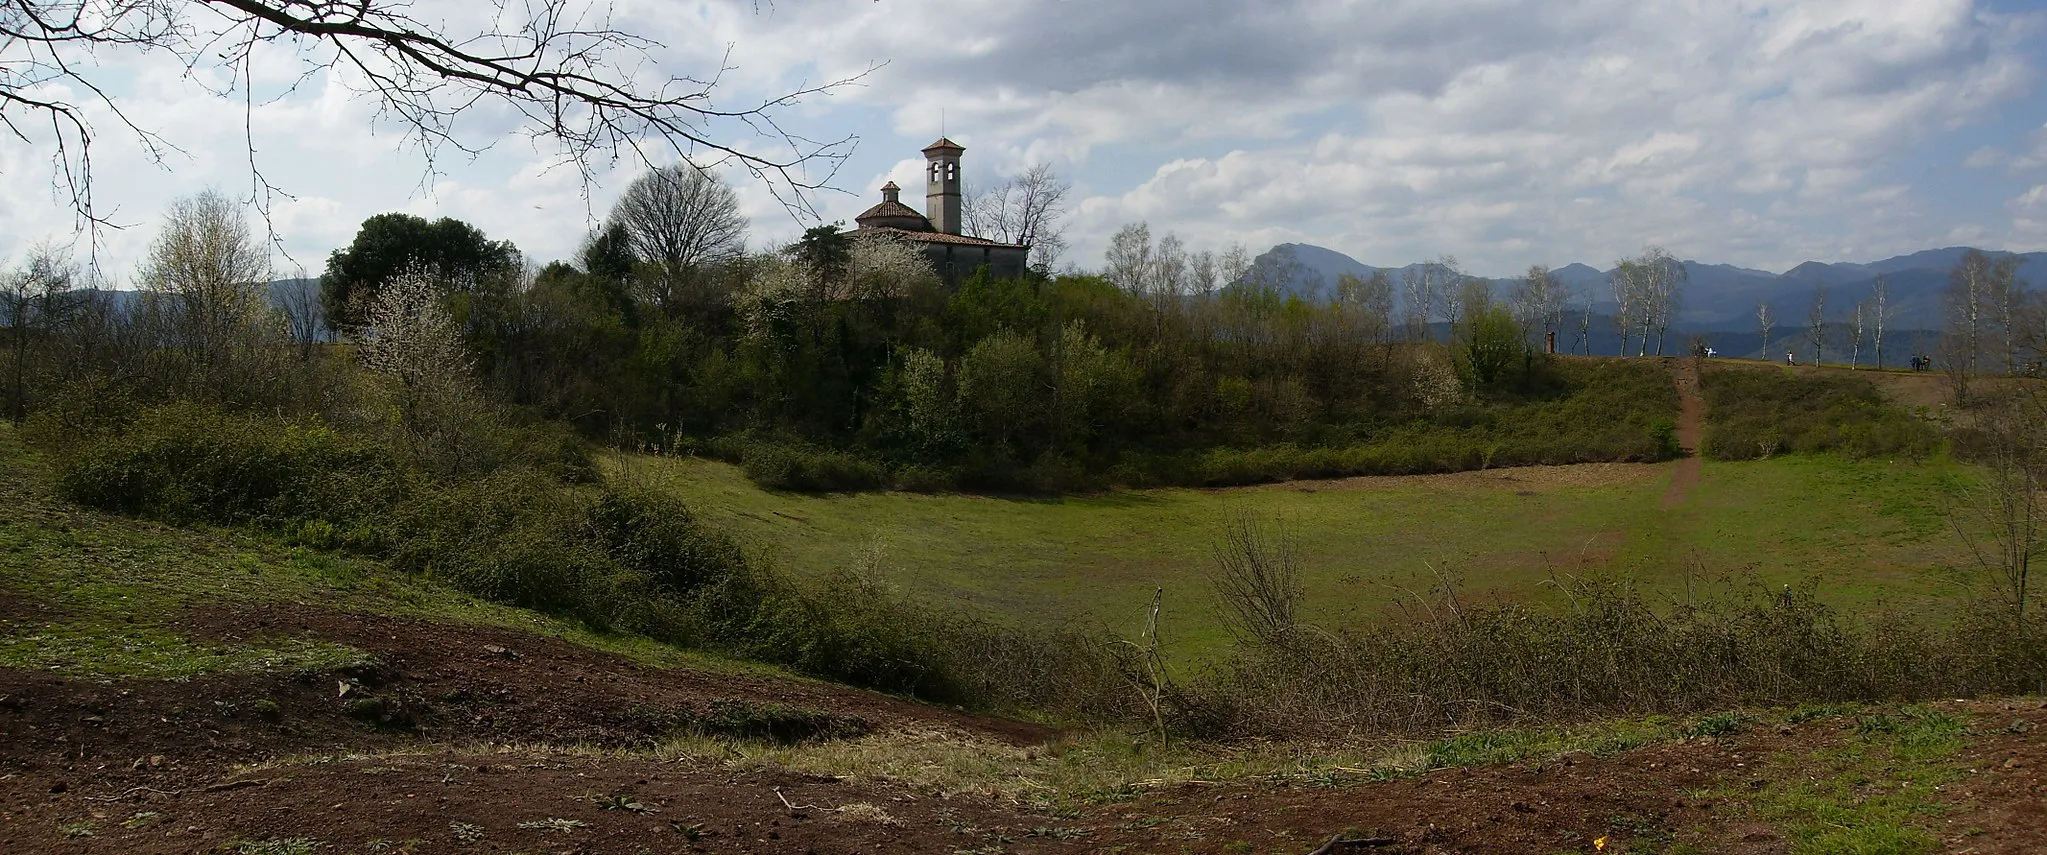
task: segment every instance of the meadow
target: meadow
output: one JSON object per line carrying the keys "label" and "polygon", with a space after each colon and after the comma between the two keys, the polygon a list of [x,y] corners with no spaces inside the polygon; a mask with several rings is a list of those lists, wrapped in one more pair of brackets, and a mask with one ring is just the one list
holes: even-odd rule
{"label": "meadow", "polygon": [[1669,598],[1716,596],[1763,586],[1808,586],[1825,602],[1849,609],[1881,602],[1913,608],[1962,594],[1969,554],[1948,519],[1968,470],[1941,457],[1919,462],[1804,455],[1740,462],[1704,461],[1701,481],[1672,496],[1673,464],[1590,464],[1502,469],[1439,475],[1305,481],[1227,489],[1153,489],[1058,497],[905,493],[814,495],[763,490],[732,465],[698,458],[629,455],[605,460],[612,473],[665,488],[798,575],[816,576],[851,566],[890,581],[914,598],[1044,626],[1104,624],[1119,633],[1137,633],[1155,587],[1165,589],[1163,636],[1170,649],[1198,657],[1221,649],[1228,639],[1214,613],[1206,581],[1215,540],[1231,518],[1247,514],[1286,529],[1300,556],[1306,621],[1328,628],[1364,626],[1400,612],[1448,584],[1468,599],[1500,601],[1550,597],[1550,578],[1591,575],[1627,578]]}

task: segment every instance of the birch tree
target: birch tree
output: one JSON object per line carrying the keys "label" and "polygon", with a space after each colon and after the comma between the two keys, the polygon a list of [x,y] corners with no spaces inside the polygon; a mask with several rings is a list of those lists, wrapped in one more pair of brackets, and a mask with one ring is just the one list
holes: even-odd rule
{"label": "birch tree", "polygon": [[1888,300],[1889,282],[1889,274],[1879,274],[1873,283],[1870,300],[1875,366],[1879,371],[1884,368],[1884,334],[1889,312]]}
{"label": "birch tree", "polygon": [[1825,330],[1826,317],[1825,313],[1826,287],[1820,286],[1815,288],[1813,298],[1806,322],[1806,336],[1814,351],[1813,364],[1817,368],[1823,362],[1823,349],[1825,341]]}
{"label": "birch tree", "polygon": [[1856,370],[1859,366],[1859,354],[1867,335],[1867,316],[1870,312],[1867,300],[1857,302],[1854,308],[1849,329],[1851,348],[1851,370]]}
{"label": "birch tree", "polygon": [[1772,333],[1776,319],[1771,306],[1766,300],[1758,303],[1756,316],[1759,324],[1762,341],[1761,346],[1761,358],[1768,362],[1772,357],[1771,352]]}

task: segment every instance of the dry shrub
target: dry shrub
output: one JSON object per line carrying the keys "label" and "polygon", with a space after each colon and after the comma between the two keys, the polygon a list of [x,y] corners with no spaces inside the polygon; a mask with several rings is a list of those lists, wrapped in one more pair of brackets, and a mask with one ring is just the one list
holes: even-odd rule
{"label": "dry shrub", "polygon": [[1250,647],[1190,687],[1179,711],[1182,728],[1212,736],[1337,735],[1361,732],[1421,732],[1526,719],[1559,720],[1833,701],[1904,700],[2030,691],[2044,678],[2036,651],[2045,637],[2036,624],[2019,633],[1984,607],[1947,629],[1901,615],[1861,615],[1849,620],[1800,590],[1764,591],[1709,604],[1657,608],[1632,584],[1610,581],[1578,581],[1563,585],[1566,602],[1552,608],[1522,605],[1463,608],[1448,603],[1408,623],[1336,635],[1317,635],[1289,645]]}

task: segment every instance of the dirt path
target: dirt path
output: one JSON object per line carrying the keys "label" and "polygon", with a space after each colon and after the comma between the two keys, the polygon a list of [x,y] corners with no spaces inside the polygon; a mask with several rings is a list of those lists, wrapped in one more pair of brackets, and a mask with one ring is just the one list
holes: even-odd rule
{"label": "dirt path", "polygon": [[1671,483],[1662,500],[1662,508],[1673,509],[1684,501],[1689,491],[1700,479],[1702,463],[1700,455],[1704,414],[1704,403],[1700,391],[1700,379],[1697,361],[1692,359],[1676,358],[1670,360],[1675,384],[1680,398],[1680,412],[1676,427],[1676,437],[1684,456],[1674,464]]}

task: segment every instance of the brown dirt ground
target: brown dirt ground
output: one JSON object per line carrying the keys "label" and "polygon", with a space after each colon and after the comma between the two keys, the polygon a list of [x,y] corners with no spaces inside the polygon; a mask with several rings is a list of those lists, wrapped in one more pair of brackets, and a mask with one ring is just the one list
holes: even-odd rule
{"label": "brown dirt ground", "polygon": [[1662,500],[1662,508],[1669,509],[1682,503],[1690,490],[1701,479],[1702,465],[1699,452],[1702,442],[1705,404],[1700,392],[1699,363],[1695,359],[1671,358],[1666,360],[1670,364],[1680,400],[1680,413],[1676,428],[1676,438],[1685,456],[1673,463],[1671,483]]}
{"label": "brown dirt ground", "polygon": [[[645,744],[655,727],[633,707],[696,710],[720,700],[801,705],[864,722],[873,729],[1025,745],[1057,737],[1042,727],[927,707],[865,692],[768,676],[657,668],[520,632],[292,607],[192,611],[183,625],[195,635],[224,639],[311,634],[370,651],[380,664],[337,672],[104,682],[0,670],[0,853],[231,853],[244,841],[317,839],[320,852],[780,853],[1305,852],[1345,829],[1391,837],[1393,845],[1358,851],[1410,853],[1540,853],[1589,850],[1593,837],[1611,835],[1610,853],[1671,834],[1717,853],[1782,853],[1789,845],[1771,829],[1697,792],[1743,785],[1773,754],[1809,752],[1841,738],[1847,723],[1828,719],[1717,740],[1685,740],[1602,757],[1578,754],[1527,764],[1448,770],[1393,781],[1317,786],[1236,782],[1149,788],[1122,800],[1051,810],[982,793],[944,796],[875,778],[834,778],[586,749]],[[2047,835],[2047,712],[2037,700],[1949,704],[1974,720],[1970,775],[1953,792],[1952,852],[2035,853]],[[403,720],[375,723],[347,717],[337,687],[344,680],[403,709]],[[282,715],[257,715],[258,699],[276,702]]]}

